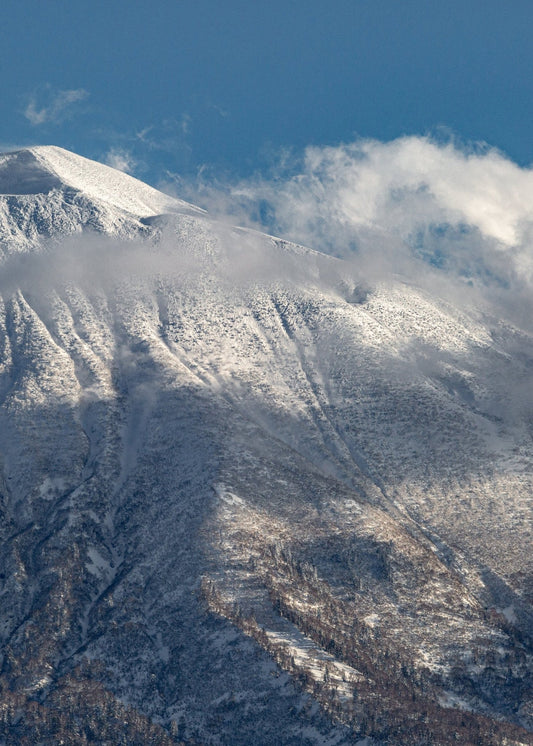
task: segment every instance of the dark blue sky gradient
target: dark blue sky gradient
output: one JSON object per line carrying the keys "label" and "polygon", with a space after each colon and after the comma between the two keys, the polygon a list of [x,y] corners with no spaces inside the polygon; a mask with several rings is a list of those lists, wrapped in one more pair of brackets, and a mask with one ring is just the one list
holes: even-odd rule
{"label": "dark blue sky gradient", "polygon": [[[443,127],[468,141],[485,141],[500,148],[522,165],[533,162],[531,126],[533,119],[533,2],[529,0],[349,0],[269,0],[268,4],[237,0],[80,1],[4,0],[0,36],[0,73],[2,84],[0,143],[4,146],[51,142],[101,160],[111,148],[130,152],[137,162],[137,175],[156,183],[166,169],[190,175],[203,165],[244,175],[265,167],[278,149],[333,144],[360,136],[388,140],[404,134],[422,134]],[[59,91],[85,89],[89,95],[39,124],[31,124],[22,113],[33,95],[36,107],[49,106]]]}

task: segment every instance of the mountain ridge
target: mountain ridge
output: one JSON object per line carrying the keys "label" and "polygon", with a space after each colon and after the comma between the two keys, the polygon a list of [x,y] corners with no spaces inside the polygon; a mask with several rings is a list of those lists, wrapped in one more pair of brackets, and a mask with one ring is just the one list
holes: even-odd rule
{"label": "mountain ridge", "polygon": [[36,249],[44,242],[63,241],[66,236],[82,233],[97,234],[128,239],[150,235],[153,231],[152,222],[158,223],[159,216],[184,214],[204,215],[203,209],[164,194],[129,175],[103,164],[95,162],[55,146],[36,146],[0,155],[0,244],[3,256]]}
{"label": "mountain ridge", "polygon": [[134,177],[106,165],[88,159],[56,146],[41,146],[27,148],[0,155],[0,194],[27,194],[48,193],[53,188],[69,188],[79,191],[83,191],[86,196],[110,203],[120,209],[144,217],[186,209],[201,213],[205,211],[179,199],[171,197],[145,184]]}
{"label": "mountain ridge", "polygon": [[[0,196],[0,245],[13,281],[2,285],[0,324],[1,583],[2,687],[6,697],[2,737],[19,743],[66,737],[73,743],[119,739],[96,715],[98,707],[129,723],[131,742],[153,742],[297,744],[399,743],[530,743],[531,713],[531,558],[526,556],[532,480],[530,411],[511,396],[527,380],[533,353],[531,334],[506,326],[482,309],[455,308],[406,280],[368,283],[354,265],[299,248],[276,238],[220,225],[202,212],[180,207],[159,225],[100,198],[92,185],[71,197],[67,188],[52,186],[48,193]],[[73,273],[63,267],[78,241],[87,262]],[[33,717],[21,736],[16,713],[22,709]],[[75,736],[53,720],[58,707]],[[45,149],[40,161],[72,157]],[[86,691],[96,703],[80,706],[76,693]]]}

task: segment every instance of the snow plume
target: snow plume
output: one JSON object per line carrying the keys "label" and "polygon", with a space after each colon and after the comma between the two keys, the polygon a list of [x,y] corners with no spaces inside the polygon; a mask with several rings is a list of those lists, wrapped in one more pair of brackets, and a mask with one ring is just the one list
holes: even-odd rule
{"label": "snow plume", "polygon": [[461,148],[451,142],[444,144],[421,137],[406,137],[387,143],[367,139],[336,147],[308,147],[300,160],[286,157],[270,178],[257,177],[220,188],[202,180],[196,199],[213,213],[228,213],[243,224],[251,224],[324,252],[351,259],[372,278],[397,273],[436,283],[457,280],[462,286],[467,283],[499,297],[509,289],[520,296],[529,293],[533,284],[533,170],[520,167],[495,150],[487,148]]}

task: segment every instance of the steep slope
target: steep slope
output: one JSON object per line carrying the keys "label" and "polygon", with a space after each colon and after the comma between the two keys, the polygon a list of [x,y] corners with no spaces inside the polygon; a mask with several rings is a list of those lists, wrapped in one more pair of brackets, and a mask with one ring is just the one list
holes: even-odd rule
{"label": "steep slope", "polygon": [[[3,267],[0,336],[1,571],[2,737],[9,743],[88,742],[250,744],[348,744],[368,736],[366,743],[531,743],[531,585],[531,407],[527,392],[533,354],[533,340],[524,330],[504,326],[481,307],[460,311],[403,279],[370,288],[344,263],[270,237],[219,225],[195,208],[166,197],[124,175],[56,148],[36,148],[1,157]],[[58,239],[88,230],[115,240],[60,244]],[[66,256],[88,256],[65,270]],[[519,402],[510,395],[521,387],[527,393]]]}
{"label": "steep slope", "polygon": [[180,200],[169,197],[124,173],[53,146],[39,146],[0,155],[0,241],[3,254],[37,247],[41,239],[64,239],[66,235],[88,231],[129,238],[147,233],[146,226],[151,216],[180,212],[202,214],[202,210]]}

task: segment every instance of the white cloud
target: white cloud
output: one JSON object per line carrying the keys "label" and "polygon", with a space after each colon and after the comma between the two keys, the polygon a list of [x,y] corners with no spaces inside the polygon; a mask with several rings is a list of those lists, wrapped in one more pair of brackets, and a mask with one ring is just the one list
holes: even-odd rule
{"label": "white cloud", "polygon": [[450,144],[442,146],[424,138],[410,137],[387,143],[365,141],[345,146],[307,149],[301,170],[283,183],[252,185],[252,190],[272,201],[281,224],[291,231],[300,230],[315,236],[318,224],[323,224],[325,235],[334,226],[344,226],[348,229],[374,228],[409,232],[418,223],[423,224],[437,219],[474,226],[486,237],[508,247],[516,245],[522,238],[524,219],[530,221],[533,216],[533,171],[519,167],[494,150],[479,154],[462,152]]}
{"label": "white cloud", "polygon": [[247,223],[253,222],[296,241],[336,255],[370,256],[392,265],[421,256],[433,266],[443,266],[459,275],[483,275],[506,282],[512,272],[533,283],[533,170],[520,167],[495,150],[462,150],[451,144],[439,144],[423,137],[406,137],[388,143],[366,140],[336,147],[308,147],[300,161],[286,165],[271,178],[256,178],[236,184],[213,185],[202,178],[199,193],[200,203],[215,213],[231,212],[232,217]]}
{"label": "white cloud", "polygon": [[37,93],[30,94],[24,113],[25,118],[33,125],[38,126],[46,124],[58,124],[71,116],[73,107],[77,103],[87,98],[89,94],[85,89],[54,90],[48,85],[44,89]]}
{"label": "white cloud", "polygon": [[111,167],[126,173],[133,173],[134,170],[137,164],[131,153],[123,149],[111,148],[105,156],[105,163]]}
{"label": "white cloud", "polygon": [[147,126],[135,133],[135,140],[149,150],[164,151],[172,153],[183,147],[187,136],[190,133],[193,120],[192,116],[185,111],[179,119],[175,118],[164,119],[158,123],[152,124]]}
{"label": "white cloud", "polygon": [[181,129],[183,134],[186,135],[190,133],[192,118],[189,114],[185,113],[182,115],[181,122]]}
{"label": "white cloud", "polygon": [[299,159],[286,153],[268,177],[260,176],[237,182],[215,180],[209,169],[201,170],[194,185],[175,178],[177,195],[208,209],[213,216],[282,236],[327,253],[350,258],[356,272],[371,283],[396,273],[415,280],[432,292],[453,296],[454,302],[478,302],[480,292],[493,313],[508,317],[531,330],[533,314],[533,169],[518,166],[493,148],[461,148],[451,143],[442,144],[425,137],[406,137],[385,143],[369,139],[333,147],[309,147]]}

